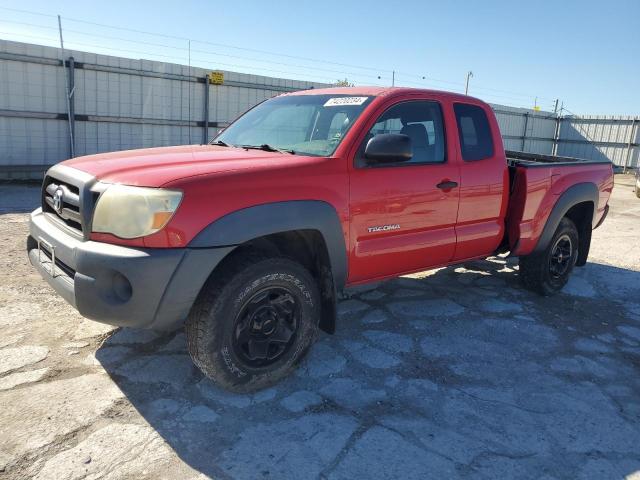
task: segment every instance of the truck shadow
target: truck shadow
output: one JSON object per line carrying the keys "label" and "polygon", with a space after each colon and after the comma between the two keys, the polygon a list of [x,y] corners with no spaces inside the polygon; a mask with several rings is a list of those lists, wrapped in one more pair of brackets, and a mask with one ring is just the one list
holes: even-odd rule
{"label": "truck shadow", "polygon": [[222,391],[193,367],[187,354],[184,332],[160,336],[150,332],[121,329],[106,340],[95,356],[145,420],[190,467],[214,478],[449,478],[457,476],[530,477],[552,468],[553,476],[574,478],[580,475],[619,478],[640,470],[640,455],[634,446],[640,444],[640,272],[593,263],[577,270],[565,293],[545,299],[520,288],[516,264],[500,257],[388,281],[370,290],[354,290],[340,305],[340,323],[335,336],[321,335],[311,354],[294,374],[270,389],[250,395],[237,395]]}

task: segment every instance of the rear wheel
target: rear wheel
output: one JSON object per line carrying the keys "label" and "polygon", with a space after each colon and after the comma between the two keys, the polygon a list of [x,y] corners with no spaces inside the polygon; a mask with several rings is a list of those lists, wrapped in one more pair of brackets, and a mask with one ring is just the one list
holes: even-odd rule
{"label": "rear wheel", "polygon": [[289,374],[304,356],[316,338],[320,314],[320,297],[314,279],[304,267],[287,258],[267,258],[251,255],[238,259],[214,274],[204,287],[189,316],[186,326],[189,351],[195,364],[210,378],[224,388],[238,392],[247,392],[267,387]]}
{"label": "rear wheel", "polygon": [[561,221],[549,244],[545,250],[520,258],[519,274],[524,285],[529,289],[546,296],[554,294],[561,290],[567,282],[576,262],[578,251],[578,232],[574,223],[569,219],[565,217]]}

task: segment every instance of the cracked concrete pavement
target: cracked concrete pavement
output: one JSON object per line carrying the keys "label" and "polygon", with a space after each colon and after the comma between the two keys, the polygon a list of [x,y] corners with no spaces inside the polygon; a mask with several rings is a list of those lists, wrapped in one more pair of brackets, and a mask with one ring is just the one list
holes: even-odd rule
{"label": "cracked concrete pavement", "polygon": [[295,374],[272,388],[250,395],[235,395],[220,390],[190,364],[182,331],[167,335],[115,328],[84,320],[46,285],[29,265],[24,251],[28,213],[38,202],[38,188],[0,184],[0,236],[4,251],[0,263],[4,273],[0,292],[0,478],[75,479],[89,478],[218,479],[499,478],[640,479],[640,201],[632,195],[630,177],[617,176],[610,214],[602,229],[595,230],[590,264],[577,271],[562,295],[543,299],[519,287],[516,260],[500,257],[427,272],[355,290],[341,304],[337,335],[322,335],[308,358]]}

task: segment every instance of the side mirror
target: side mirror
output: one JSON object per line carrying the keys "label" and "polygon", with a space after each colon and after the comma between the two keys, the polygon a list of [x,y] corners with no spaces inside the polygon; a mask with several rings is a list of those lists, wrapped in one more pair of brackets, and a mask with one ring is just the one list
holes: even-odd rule
{"label": "side mirror", "polygon": [[365,148],[364,157],[371,163],[393,163],[409,161],[413,155],[411,141],[409,136],[402,134],[378,134],[369,140]]}

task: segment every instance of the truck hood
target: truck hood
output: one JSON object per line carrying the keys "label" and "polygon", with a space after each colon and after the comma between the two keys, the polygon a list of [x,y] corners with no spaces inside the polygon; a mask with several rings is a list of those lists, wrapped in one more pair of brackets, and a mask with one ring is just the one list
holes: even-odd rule
{"label": "truck hood", "polygon": [[65,161],[64,165],[86,172],[103,182],[155,187],[159,187],[173,181],[188,177],[210,174],[289,167],[318,160],[318,157],[310,157],[258,150],[208,145],[196,145],[142,149],[114,152],[80,157]]}

